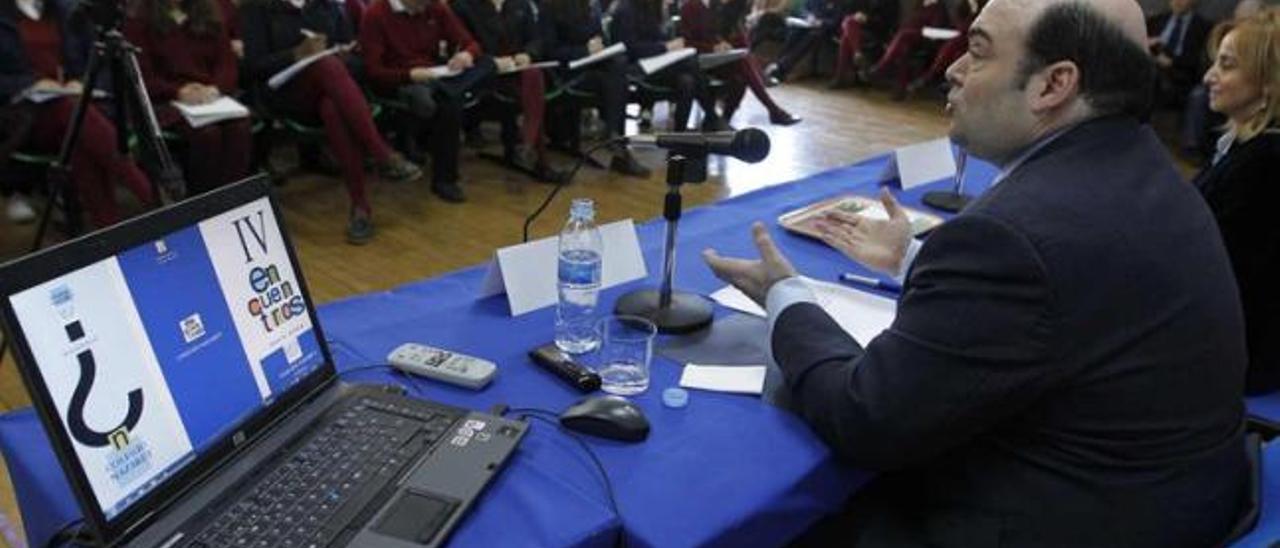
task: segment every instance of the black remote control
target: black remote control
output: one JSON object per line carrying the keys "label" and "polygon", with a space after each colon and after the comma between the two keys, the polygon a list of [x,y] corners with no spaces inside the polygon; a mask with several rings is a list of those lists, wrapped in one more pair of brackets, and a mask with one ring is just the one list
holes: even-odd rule
{"label": "black remote control", "polygon": [[601,379],[598,375],[582,365],[574,361],[572,357],[557,347],[553,342],[539,347],[527,353],[534,362],[546,369],[584,393],[596,391],[601,388]]}

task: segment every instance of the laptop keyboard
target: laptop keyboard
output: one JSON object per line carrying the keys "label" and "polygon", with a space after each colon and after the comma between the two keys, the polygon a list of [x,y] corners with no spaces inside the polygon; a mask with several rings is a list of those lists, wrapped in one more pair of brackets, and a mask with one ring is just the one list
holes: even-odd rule
{"label": "laptop keyboard", "polygon": [[188,547],[322,548],[333,542],[353,520],[377,509],[371,502],[389,497],[394,487],[393,480],[430,448],[461,416],[461,412],[407,400],[389,400],[361,397],[339,413],[266,475],[254,480],[254,487],[214,519]]}

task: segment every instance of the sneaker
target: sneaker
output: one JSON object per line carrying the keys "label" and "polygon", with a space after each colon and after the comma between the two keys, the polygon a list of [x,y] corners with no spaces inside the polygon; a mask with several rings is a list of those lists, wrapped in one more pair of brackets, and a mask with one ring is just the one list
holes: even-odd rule
{"label": "sneaker", "polygon": [[770,124],[782,126],[789,126],[794,125],[802,121],[802,118],[794,116],[787,112],[782,110],[769,113]]}
{"label": "sneaker", "polygon": [[623,151],[615,153],[611,160],[609,168],[613,171],[625,175],[640,178],[648,178],[651,174],[651,170],[640,163],[629,152]]}
{"label": "sneaker", "polygon": [[461,188],[455,181],[450,183],[432,183],[431,187],[431,191],[443,200],[450,203],[462,203],[466,201],[466,197]]}
{"label": "sneaker", "polygon": [[6,209],[6,216],[12,222],[18,224],[26,224],[32,222],[36,219],[37,215],[34,210],[24,197],[19,194],[14,194],[8,199],[8,203]]}
{"label": "sneaker", "polygon": [[380,163],[378,167],[378,172],[380,177],[388,181],[399,182],[409,181],[417,179],[422,175],[421,169],[416,165],[410,162],[398,153],[394,153],[385,161]]}
{"label": "sneaker", "polygon": [[352,245],[363,245],[371,241],[375,233],[375,229],[369,213],[365,210],[353,208],[352,212],[349,218],[346,230],[346,242]]}

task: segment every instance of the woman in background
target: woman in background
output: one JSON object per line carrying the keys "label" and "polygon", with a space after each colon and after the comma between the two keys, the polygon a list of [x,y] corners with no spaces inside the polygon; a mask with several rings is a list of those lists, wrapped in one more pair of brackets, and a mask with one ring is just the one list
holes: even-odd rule
{"label": "woman in background", "polygon": [[[663,0],[617,0],[611,24],[612,35],[615,40],[626,45],[628,57],[635,63],[642,59],[685,48],[686,44],[683,38],[668,39],[663,12]],[[687,131],[693,101],[697,101],[704,112],[702,131],[717,131],[725,128],[716,111],[714,98],[711,94],[706,76],[702,72],[695,56],[675,63],[651,75],[645,76],[645,80],[673,90],[675,107],[672,116],[671,130],[677,132]]]}
{"label": "woman in background", "polygon": [[1249,362],[1246,379],[1246,393],[1255,394],[1280,389],[1280,284],[1280,225],[1274,221],[1273,205],[1280,200],[1280,189],[1273,171],[1280,156],[1280,9],[1270,8],[1254,16],[1219,27],[1210,40],[1214,62],[1203,78],[1209,92],[1211,109],[1227,117],[1227,131],[1220,141],[1213,163],[1196,177],[1194,182],[1215,215],[1237,279],[1244,315]]}
{"label": "woman in background", "polygon": [[340,5],[328,0],[246,0],[241,7],[241,21],[245,47],[246,77],[258,86],[266,103],[275,109],[302,116],[318,118],[323,125],[329,146],[337,158],[351,201],[346,234],[347,242],[356,245],[366,243],[375,235],[371,207],[367,199],[364,175],[364,157],[371,157],[376,160],[381,178],[392,180],[412,180],[421,176],[421,170],[391,149],[375,128],[370,109],[360,88],[338,54],[331,54],[309,65],[277,90],[268,90],[266,84],[270,77],[300,60],[325,51],[332,45],[351,44],[354,37]]}
{"label": "woman in background", "polygon": [[[71,24],[72,2],[67,0],[0,0],[0,103],[27,103],[32,106],[34,120],[26,146],[41,153],[56,154],[72,121],[72,115],[81,90],[89,46],[87,34]],[[95,107],[89,104],[70,163],[71,181],[93,224],[102,228],[121,220],[114,198],[113,179],[122,182],[145,207],[154,203],[152,187],[146,176],[133,161],[116,150],[117,135],[115,125]]]}
{"label": "woman in background", "polygon": [[186,143],[184,173],[189,195],[195,195],[241,179],[248,174],[252,140],[249,118],[231,119],[194,129],[180,114],[173,102],[194,106],[210,103],[224,96],[237,95],[238,62],[231,45],[229,29],[217,0],[141,0],[138,11],[126,24],[126,34],[130,41],[141,49],[139,60],[145,83],[161,126],[182,136]]}

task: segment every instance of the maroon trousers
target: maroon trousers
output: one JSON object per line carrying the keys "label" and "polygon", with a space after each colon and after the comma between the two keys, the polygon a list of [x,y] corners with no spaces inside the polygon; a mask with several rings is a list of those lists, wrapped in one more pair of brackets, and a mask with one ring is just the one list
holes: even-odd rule
{"label": "maroon trousers", "polygon": [[939,2],[927,7],[922,7],[906,21],[892,39],[883,55],[872,70],[872,74],[884,74],[891,69],[895,71],[895,81],[900,89],[905,88],[911,79],[909,58],[923,40],[922,28],[926,26],[941,27],[946,25],[946,15],[943,4]]}
{"label": "maroon trousers", "polygon": [[366,212],[371,212],[367,197],[364,176],[364,157],[370,156],[379,162],[385,162],[392,156],[392,150],[378,133],[373,121],[372,114],[363,94],[343,63],[335,56],[328,56],[310,65],[288,85],[287,94],[300,108],[316,111],[320,117],[330,146],[342,170],[353,206]]}
{"label": "maroon trousers", "polygon": [[[771,115],[784,111],[772,98],[768,92],[759,60],[754,54],[748,53],[748,55],[736,63],[732,63],[716,70],[717,76],[725,80],[728,84],[724,101],[723,117],[726,123],[738,108],[745,95],[746,89],[750,89],[752,93],[766,108]],[[731,44],[734,48],[748,48],[745,38],[738,40],[734,40]]]}
{"label": "maroon trousers", "polygon": [[184,165],[184,178],[187,184],[188,195],[196,195],[239,180],[248,175],[252,148],[252,131],[251,122],[248,118],[225,121],[193,129],[171,105],[164,105],[157,108],[159,117],[166,128],[182,137],[187,147]]}
{"label": "maroon trousers", "polygon": [[[150,181],[131,159],[116,151],[116,128],[96,107],[91,106],[86,110],[80,135],[70,160],[71,179],[80,200],[95,226],[104,227],[122,220],[114,198],[113,183],[116,179],[123,183],[142,204],[149,206],[155,201]],[[64,135],[71,123],[76,102],[75,98],[61,98],[49,101],[38,106],[30,137],[31,144],[37,151],[55,153],[60,149]]]}

